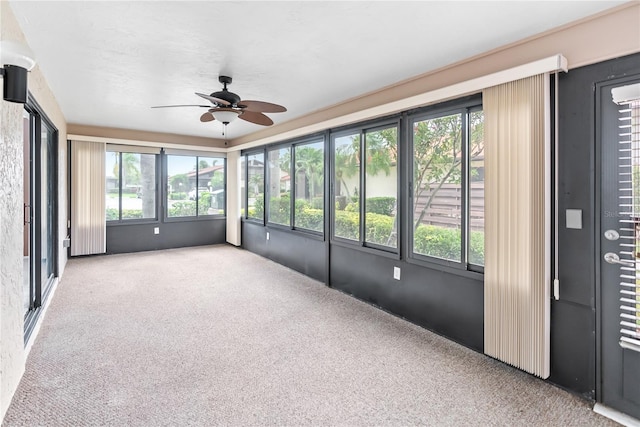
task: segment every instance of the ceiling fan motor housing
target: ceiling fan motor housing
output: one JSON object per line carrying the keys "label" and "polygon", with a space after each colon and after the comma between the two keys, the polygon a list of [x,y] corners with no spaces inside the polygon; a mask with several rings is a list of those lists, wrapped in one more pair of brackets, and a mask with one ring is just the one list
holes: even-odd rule
{"label": "ceiling fan motor housing", "polygon": [[227,84],[232,84],[232,78],[227,76],[219,76],[219,82],[223,84],[224,86],[223,90],[211,93],[210,96],[217,98],[222,99],[230,103],[231,105],[236,106],[240,102],[241,98],[236,94],[227,90]]}

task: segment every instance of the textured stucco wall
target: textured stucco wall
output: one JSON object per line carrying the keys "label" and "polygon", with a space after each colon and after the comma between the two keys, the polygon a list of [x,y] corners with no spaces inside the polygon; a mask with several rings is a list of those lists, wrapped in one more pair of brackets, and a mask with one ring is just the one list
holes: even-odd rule
{"label": "textured stucco wall", "polygon": [[[23,338],[22,281],[23,219],[22,211],[23,195],[23,154],[22,105],[0,101],[0,414],[4,415],[24,371],[25,361]],[[5,24],[5,19],[10,18],[11,14],[7,12],[6,2],[2,1],[0,13],[0,39],[12,39],[11,26]]]}
{"label": "textured stucco wall", "polygon": [[[0,101],[0,419],[3,418],[24,371],[26,355],[23,339],[24,333],[24,312],[22,303],[23,293],[23,150],[23,105]],[[62,274],[67,258],[67,253],[61,244],[66,232],[67,209],[66,170],[66,121],[38,66],[29,73],[28,89],[59,132],[58,171],[59,231],[58,258],[59,274]],[[0,1],[0,40],[11,40],[27,44],[19,25],[7,1]]]}

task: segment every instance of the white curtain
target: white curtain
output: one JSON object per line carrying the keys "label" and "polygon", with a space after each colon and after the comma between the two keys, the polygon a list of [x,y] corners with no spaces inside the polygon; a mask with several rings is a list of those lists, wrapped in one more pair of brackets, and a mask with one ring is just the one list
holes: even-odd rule
{"label": "white curtain", "polygon": [[484,353],[545,379],[549,376],[550,262],[550,183],[549,74],[541,74],[483,90],[483,108],[485,116],[485,206],[486,217],[484,311]]}
{"label": "white curtain", "polygon": [[105,202],[105,144],[98,142],[72,141],[71,146],[71,256],[82,255],[106,253],[106,225]]}

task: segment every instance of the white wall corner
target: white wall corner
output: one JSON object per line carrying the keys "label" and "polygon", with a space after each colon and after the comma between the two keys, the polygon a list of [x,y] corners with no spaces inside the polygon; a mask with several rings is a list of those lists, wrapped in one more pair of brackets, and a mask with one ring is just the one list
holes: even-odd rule
{"label": "white wall corner", "polygon": [[227,199],[226,222],[226,236],[227,242],[235,246],[241,246],[241,214],[240,210],[241,194],[240,181],[241,183],[240,170],[240,151],[231,151],[227,153]]}

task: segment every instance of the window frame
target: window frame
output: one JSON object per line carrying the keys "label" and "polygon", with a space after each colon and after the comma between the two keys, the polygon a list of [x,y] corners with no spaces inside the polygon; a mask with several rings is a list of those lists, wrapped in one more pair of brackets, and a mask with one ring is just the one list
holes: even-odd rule
{"label": "window frame", "polygon": [[[405,192],[407,203],[407,214],[403,217],[406,221],[407,233],[407,261],[427,267],[447,267],[447,271],[456,272],[484,273],[484,266],[469,263],[470,231],[470,160],[469,155],[470,131],[470,114],[479,111],[483,111],[482,98],[479,94],[414,110],[407,112],[407,148],[408,152],[407,173],[407,187]],[[412,161],[415,149],[413,128],[415,123],[454,114],[461,114],[462,137],[461,141],[461,176],[460,185],[461,189],[460,232],[460,261],[451,260],[414,252],[414,193],[413,195],[415,163]]]}
{"label": "window frame", "polygon": [[336,147],[335,143],[336,139],[346,136],[358,134],[360,138],[360,144],[358,153],[360,159],[366,159],[366,135],[370,133],[394,127],[397,133],[396,186],[396,218],[403,218],[403,203],[401,191],[401,169],[402,153],[401,146],[403,138],[403,119],[401,115],[396,115],[390,118],[362,123],[330,132],[330,193],[329,197],[330,213],[330,243],[353,248],[359,248],[368,252],[390,255],[393,259],[400,259],[402,240],[401,225],[399,219],[396,232],[397,240],[395,248],[367,241],[366,236],[366,161],[360,161],[358,174],[359,190],[358,198],[359,208],[359,236],[358,240],[336,236],[335,231],[335,175],[336,171],[335,158]]}
{"label": "window frame", "polygon": [[[265,151],[265,160],[264,165],[265,179],[265,210],[264,208],[265,223],[270,227],[286,229],[292,229],[293,219],[292,204],[291,202],[294,189],[293,177],[291,172],[293,163],[294,163],[292,145],[290,144],[275,144],[267,147]],[[290,161],[288,173],[290,178],[289,199],[290,197],[289,206],[289,224],[283,224],[270,221],[271,197],[270,191],[271,185],[271,174],[268,172],[270,160],[269,155],[272,152],[278,152],[284,149],[288,149],[289,153]]]}
{"label": "window frame", "polygon": [[[266,196],[267,192],[266,173],[266,147],[262,147],[261,149],[255,150],[249,150],[241,152],[241,156],[244,156],[245,166],[244,175],[245,191],[242,196],[245,202],[245,211],[241,218],[242,220],[257,224],[264,225],[266,224]],[[248,199],[249,191],[248,193],[249,183],[249,168],[248,157],[261,154],[262,154],[263,158],[262,174],[263,180],[263,213],[262,218],[249,217],[248,214],[249,208]]]}
{"label": "window frame", "polygon": [[[106,150],[107,153],[116,153],[118,156],[118,162],[119,166],[118,171],[118,219],[105,221],[107,226],[114,226],[126,224],[148,224],[161,222],[159,213],[161,204],[159,201],[160,192],[161,172],[160,166],[161,160],[161,153],[156,154],[139,152],[135,151],[135,147],[131,147],[132,149],[128,151],[118,150]],[[132,154],[149,155],[154,155],[155,167],[155,218],[122,218],[122,153]]]}
{"label": "window frame", "polygon": [[[326,189],[327,159],[326,155],[327,149],[327,139],[325,133],[311,135],[285,142],[279,142],[265,146],[264,151],[265,160],[264,164],[265,182],[265,195],[264,224],[271,228],[302,233],[316,237],[324,238],[324,225],[326,222]],[[295,194],[297,182],[295,175],[295,151],[296,147],[315,143],[322,143],[323,147],[323,187],[325,190],[325,199],[323,205],[323,230],[319,231],[295,226]],[[290,163],[288,172],[291,179],[290,192],[290,213],[289,224],[282,224],[269,221],[269,217],[270,201],[271,197],[268,190],[270,187],[270,176],[267,172],[268,156],[269,152],[287,148],[290,150]]]}
{"label": "window frame", "polygon": [[[163,151],[162,183],[163,190],[162,205],[163,216],[164,222],[176,222],[203,221],[215,219],[222,219],[226,218],[227,210],[227,157],[216,152],[208,153],[199,152],[197,153],[183,153],[185,154],[171,153],[168,154]],[[168,170],[169,156],[182,157],[195,157],[196,161],[196,200],[196,215],[192,216],[177,216],[171,217],[168,215],[169,209],[168,199],[169,195],[168,189],[169,185],[169,177]],[[224,192],[224,214],[211,214],[201,215],[198,211],[198,204],[199,200],[198,193],[199,182],[200,178],[198,172],[200,168],[199,163],[199,158],[215,158],[223,160],[224,172],[224,182],[223,186]]]}
{"label": "window frame", "polygon": [[[306,138],[295,142],[291,144],[291,171],[290,176],[293,176],[291,187],[291,224],[290,229],[294,231],[298,231],[324,237],[325,222],[327,217],[326,212],[326,173],[327,169],[326,158],[326,139],[324,134],[318,136]],[[296,226],[295,209],[297,181],[297,175],[295,171],[295,165],[297,164],[296,153],[296,148],[319,143],[322,145],[323,171],[323,180],[322,184],[323,192],[323,226],[321,231]]]}

